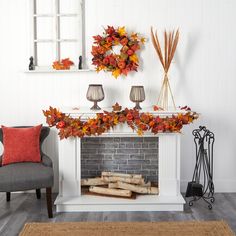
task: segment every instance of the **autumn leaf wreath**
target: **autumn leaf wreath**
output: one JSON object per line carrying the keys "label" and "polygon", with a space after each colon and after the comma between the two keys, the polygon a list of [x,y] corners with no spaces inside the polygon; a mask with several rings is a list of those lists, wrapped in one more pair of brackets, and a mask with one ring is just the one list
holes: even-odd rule
{"label": "autumn leaf wreath", "polygon": [[[125,27],[121,27],[115,28],[109,25],[104,31],[102,35],[98,35],[93,37],[95,41],[92,47],[92,52],[91,52],[93,56],[92,60],[92,64],[96,66],[97,73],[102,70],[111,72],[113,77],[117,78],[121,75],[127,76],[128,73],[132,71],[137,71],[139,64],[139,60],[137,55],[137,51],[141,48],[141,45],[145,43],[145,38],[141,37],[136,33],[133,33],[130,35],[127,34]],[[114,46],[121,46],[120,53],[116,54],[113,50]]]}

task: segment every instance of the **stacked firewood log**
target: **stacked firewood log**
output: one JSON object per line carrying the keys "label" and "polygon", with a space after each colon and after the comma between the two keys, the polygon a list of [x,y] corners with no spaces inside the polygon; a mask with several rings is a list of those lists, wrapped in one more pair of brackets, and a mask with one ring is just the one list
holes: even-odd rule
{"label": "stacked firewood log", "polygon": [[151,186],[151,182],[145,182],[144,178],[140,175],[134,174],[127,174],[111,172],[102,172],[101,177],[84,179],[81,179],[81,186],[89,186],[89,192],[90,192],[103,195],[113,196],[128,197],[128,198],[132,196],[132,193],[147,194],[158,194],[158,189],[157,187],[153,187]]}

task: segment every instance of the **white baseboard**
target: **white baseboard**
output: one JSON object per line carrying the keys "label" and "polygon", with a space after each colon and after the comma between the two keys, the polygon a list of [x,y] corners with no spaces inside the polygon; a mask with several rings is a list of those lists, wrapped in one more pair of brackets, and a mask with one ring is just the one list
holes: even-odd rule
{"label": "white baseboard", "polygon": [[[232,192],[236,192],[236,180],[214,180],[215,192],[225,192],[227,193]],[[181,192],[186,192],[188,182],[192,181],[190,180],[182,180],[181,183]]]}

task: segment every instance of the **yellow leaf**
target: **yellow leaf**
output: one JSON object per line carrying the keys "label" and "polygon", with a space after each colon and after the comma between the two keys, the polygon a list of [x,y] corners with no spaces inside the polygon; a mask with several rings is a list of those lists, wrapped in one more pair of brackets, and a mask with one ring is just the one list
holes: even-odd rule
{"label": "yellow leaf", "polygon": [[139,129],[138,128],[137,133],[140,137],[141,136],[143,135],[143,130]]}
{"label": "yellow leaf", "polygon": [[130,61],[135,62],[133,63],[138,63],[139,61],[139,60],[136,54],[132,54],[134,55],[129,56]]}
{"label": "yellow leaf", "polygon": [[119,122],[118,117],[115,117],[114,119],[114,123],[116,126]]}
{"label": "yellow leaf", "polygon": [[146,40],[143,36],[141,39],[141,43],[143,44],[147,41]]}
{"label": "yellow leaf", "polygon": [[178,115],[179,120],[180,119],[181,119],[183,115],[180,113]]}
{"label": "yellow leaf", "polygon": [[117,69],[113,71],[112,74],[116,79],[117,79],[117,78],[121,73],[120,69]]}
{"label": "yellow leaf", "polygon": [[131,37],[133,40],[137,40],[138,38],[138,37],[137,33],[133,33],[132,32]]}
{"label": "yellow leaf", "polygon": [[126,34],[125,25],[124,27],[120,27],[118,28],[118,32],[120,36],[124,36]]}
{"label": "yellow leaf", "polygon": [[193,121],[193,117],[190,116],[189,118],[189,122],[192,123]]}
{"label": "yellow leaf", "polygon": [[85,134],[86,134],[87,128],[88,127],[83,127],[82,129],[82,133]]}
{"label": "yellow leaf", "polygon": [[115,46],[120,44],[121,43],[117,40],[115,40],[114,43]]}
{"label": "yellow leaf", "polygon": [[105,65],[100,65],[100,66],[96,68],[96,72],[99,72],[107,67],[103,66]]}

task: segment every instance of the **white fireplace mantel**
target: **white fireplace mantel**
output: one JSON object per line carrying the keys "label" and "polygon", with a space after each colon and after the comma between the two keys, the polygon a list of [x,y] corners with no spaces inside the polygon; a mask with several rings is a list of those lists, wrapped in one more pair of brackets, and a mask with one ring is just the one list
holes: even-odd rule
{"label": "white fireplace mantel", "polygon": [[[55,201],[56,208],[57,212],[113,211],[183,211],[183,208],[185,201],[180,192],[180,142],[181,134],[177,133],[161,133],[157,135],[159,143],[159,152],[158,156],[159,160],[159,171],[158,175],[159,183],[159,195],[145,195],[139,196],[134,200],[109,197],[101,197],[81,194],[81,189],[80,185],[81,179],[81,138],[70,138],[59,141],[59,194]],[[98,137],[133,137],[137,136],[136,132],[133,132],[127,125],[120,125]],[[83,120],[96,114],[97,113],[86,108],[75,109],[69,108],[62,108],[61,111],[75,117],[82,117]],[[142,111],[148,112],[154,115],[165,116],[172,116],[173,114],[184,113],[184,111],[153,111],[152,108],[147,108]],[[150,137],[155,135],[152,133],[145,133],[142,137]],[[108,107],[106,110],[110,110]]]}

